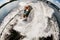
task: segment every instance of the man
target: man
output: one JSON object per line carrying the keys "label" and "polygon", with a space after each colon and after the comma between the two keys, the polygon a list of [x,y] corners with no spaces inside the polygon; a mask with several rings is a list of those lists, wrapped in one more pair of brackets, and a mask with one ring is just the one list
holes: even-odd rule
{"label": "man", "polygon": [[25,6],[24,10],[23,19],[24,17],[26,21],[27,19],[27,18],[32,9],[33,8],[29,5],[27,6]]}

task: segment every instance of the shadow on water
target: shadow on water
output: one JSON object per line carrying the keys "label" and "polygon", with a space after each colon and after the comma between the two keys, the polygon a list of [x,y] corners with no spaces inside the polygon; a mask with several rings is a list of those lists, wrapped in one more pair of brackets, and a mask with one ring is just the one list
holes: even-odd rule
{"label": "shadow on water", "polygon": [[25,38],[26,37],[22,35],[18,32],[12,29],[11,31],[10,29],[10,33],[12,34],[6,36],[5,40],[17,40]]}
{"label": "shadow on water", "polygon": [[53,35],[50,36],[49,35],[46,39],[45,37],[39,38],[39,40],[53,40]]}

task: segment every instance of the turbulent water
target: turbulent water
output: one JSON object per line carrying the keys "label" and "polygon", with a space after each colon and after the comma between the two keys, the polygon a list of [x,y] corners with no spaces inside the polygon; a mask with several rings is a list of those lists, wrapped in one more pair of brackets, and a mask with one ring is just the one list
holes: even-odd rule
{"label": "turbulent water", "polygon": [[[49,36],[53,35],[53,40],[59,40],[59,36],[58,35],[59,35],[59,28],[58,28],[58,24],[57,24],[56,18],[54,17],[53,13],[54,13],[54,10],[48,6],[46,3],[43,3],[43,2],[36,2],[36,3],[32,3],[32,2],[21,2],[19,3],[19,7],[12,10],[12,12],[9,13],[4,19],[3,22],[1,23],[1,25],[0,25],[0,34],[2,35],[0,36],[0,40],[17,40],[20,39],[20,40],[39,40],[39,38],[45,37],[45,38]],[[27,19],[27,21],[24,21],[24,18],[21,17],[22,14],[23,14],[24,6],[29,5],[32,6],[33,9],[32,10],[29,15]],[[15,36],[11,37],[12,35],[11,33],[16,34],[16,38],[18,38],[18,39],[13,38],[13,37],[15,37]],[[17,36],[17,34],[23,35],[22,36]],[[14,33],[14,32],[16,32]],[[8,35],[6,36],[6,35]],[[10,35],[11,35],[11,36]],[[10,37],[11,37],[11,38]],[[22,38],[21,37],[22,37]],[[12,38],[12,39],[11,39]]]}

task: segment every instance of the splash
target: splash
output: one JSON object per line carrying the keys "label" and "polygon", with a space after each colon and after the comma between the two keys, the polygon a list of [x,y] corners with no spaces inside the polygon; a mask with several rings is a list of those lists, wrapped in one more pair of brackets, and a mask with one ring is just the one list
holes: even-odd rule
{"label": "splash", "polygon": [[[23,10],[24,10],[24,5],[23,6],[21,6],[23,4],[19,3],[20,6],[19,6],[19,8],[13,10],[8,16],[5,17],[5,19],[4,19],[3,23],[1,24],[1,27],[0,27],[1,30],[0,30],[0,32],[2,32],[2,30],[4,29],[3,33],[2,33],[1,40],[4,40],[5,37],[4,36],[6,34],[10,35],[10,33],[9,30],[11,30],[11,29],[16,30],[18,32],[21,33],[21,35],[27,36],[23,39],[22,40],[33,40],[34,39],[34,40],[39,40],[39,37],[41,38],[41,37],[47,37],[53,35],[54,38],[52,39],[58,40],[60,38],[58,36],[59,35],[59,29],[58,29],[58,25],[57,22],[54,16],[52,16],[54,12],[54,10],[51,8],[48,5],[42,2],[37,2],[37,3],[27,3],[27,4],[32,6],[33,10],[30,12],[29,17],[27,18],[27,21],[23,21],[24,20],[24,18],[20,19],[21,18],[21,15],[23,13]],[[26,4],[26,2],[23,3]],[[23,7],[23,8],[22,7]],[[21,9],[22,8],[22,9]],[[22,10],[22,11],[21,11]],[[5,28],[5,29],[4,28]]]}

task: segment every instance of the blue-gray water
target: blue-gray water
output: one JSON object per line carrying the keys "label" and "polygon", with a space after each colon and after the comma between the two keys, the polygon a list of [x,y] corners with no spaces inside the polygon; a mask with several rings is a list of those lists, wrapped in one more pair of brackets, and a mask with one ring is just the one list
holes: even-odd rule
{"label": "blue-gray water", "polygon": [[1,23],[5,16],[9,14],[8,12],[9,12],[16,7],[17,7],[18,3],[18,1],[15,1],[6,5],[0,9],[0,23]]}

